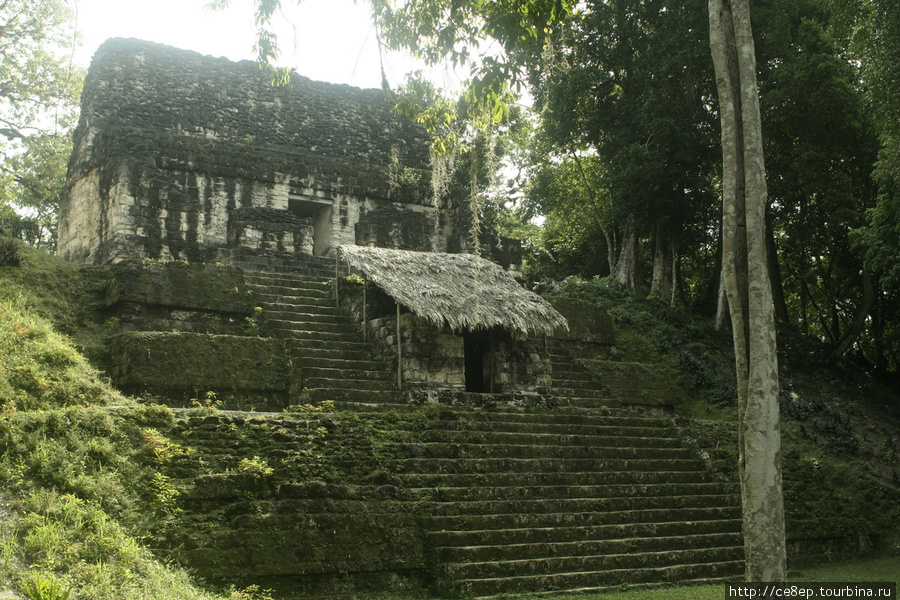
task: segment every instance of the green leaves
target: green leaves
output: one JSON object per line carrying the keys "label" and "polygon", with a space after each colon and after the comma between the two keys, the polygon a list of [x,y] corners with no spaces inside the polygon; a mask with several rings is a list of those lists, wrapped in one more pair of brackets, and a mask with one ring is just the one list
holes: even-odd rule
{"label": "green leaves", "polygon": [[23,580],[22,586],[29,600],[68,600],[70,596],[70,590],[63,587],[63,585],[51,578],[36,574],[32,574],[28,579]]}
{"label": "green leaves", "polygon": [[65,167],[70,149],[69,132],[75,123],[83,73],[70,66],[69,55],[74,38],[70,12],[63,0],[10,0],[0,5],[0,89],[0,213],[0,225],[29,243],[50,248],[54,245],[59,196],[64,185]]}

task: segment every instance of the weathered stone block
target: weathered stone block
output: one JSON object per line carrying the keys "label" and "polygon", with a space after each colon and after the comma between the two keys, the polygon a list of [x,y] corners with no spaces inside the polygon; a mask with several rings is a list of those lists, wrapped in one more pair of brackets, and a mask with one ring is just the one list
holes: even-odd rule
{"label": "weathered stone block", "polygon": [[206,391],[238,391],[279,392],[288,389],[288,356],[282,340],[267,338],[175,332],[128,332],[113,337],[114,377],[119,386],[130,392],[164,392],[195,391],[201,394]]}
{"label": "weathered stone block", "polygon": [[554,333],[553,337],[560,340],[598,344],[611,346],[615,344],[615,333],[611,319],[604,310],[584,300],[555,296],[546,296],[545,299],[552,304],[555,309],[565,317],[569,325],[569,330],[559,330]]}
{"label": "weathered stone block", "polygon": [[594,359],[582,359],[578,361],[594,376],[599,380],[612,397],[619,399],[623,404],[655,406],[673,406],[677,401],[679,389],[670,378],[643,364]]}
{"label": "weathered stone block", "polygon": [[112,306],[118,303],[131,302],[139,304],[250,315],[253,311],[252,297],[244,283],[243,275],[240,269],[219,265],[191,264],[173,261],[168,262],[150,261],[127,261],[111,267],[111,281],[107,291],[107,305]]}

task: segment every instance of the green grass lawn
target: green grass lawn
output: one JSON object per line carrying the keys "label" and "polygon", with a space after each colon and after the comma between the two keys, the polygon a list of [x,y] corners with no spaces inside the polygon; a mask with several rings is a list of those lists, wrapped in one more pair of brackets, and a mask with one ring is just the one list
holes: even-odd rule
{"label": "green grass lawn", "polygon": [[805,582],[803,581],[842,582],[893,582],[900,585],[900,556],[892,556],[877,559],[861,560],[830,565],[803,570],[790,577],[790,581]]}
{"label": "green grass lawn", "polygon": [[[893,582],[900,585],[900,555],[880,558],[839,563],[792,572],[789,577],[789,582]],[[668,587],[642,589],[633,589],[626,591],[578,596],[577,600],[588,600],[596,598],[598,600],[724,600],[729,597],[728,584]],[[542,597],[542,600],[573,600],[573,595]]]}

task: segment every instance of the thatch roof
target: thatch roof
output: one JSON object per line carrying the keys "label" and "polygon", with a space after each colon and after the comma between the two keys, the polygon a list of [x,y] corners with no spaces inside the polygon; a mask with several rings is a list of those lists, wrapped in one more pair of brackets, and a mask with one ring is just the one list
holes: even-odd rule
{"label": "thatch roof", "polygon": [[568,328],[566,320],[545,300],[522,287],[501,266],[474,255],[408,251],[348,245],[341,245],[341,256],[354,268],[363,273],[395,300],[419,316],[438,325],[447,325],[455,331],[488,329],[496,326],[519,333],[552,333],[560,328]]}

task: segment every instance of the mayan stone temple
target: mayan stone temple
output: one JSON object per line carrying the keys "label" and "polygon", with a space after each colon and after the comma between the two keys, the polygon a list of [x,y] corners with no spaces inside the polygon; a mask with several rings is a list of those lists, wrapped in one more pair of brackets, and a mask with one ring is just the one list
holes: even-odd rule
{"label": "mayan stone temple", "polygon": [[393,104],[384,92],[316,82],[294,75],[287,86],[273,86],[257,65],[249,62],[235,63],[134,40],[112,40],[101,48],[94,59],[83,97],[83,114],[71,162],[69,199],[61,219],[59,253],[72,260],[105,264],[135,258],[207,262],[247,249],[266,249],[317,256],[331,256],[340,244],[361,244],[423,251],[462,252],[467,229],[452,198],[434,199],[429,186],[429,139],[423,129],[393,113]]}
{"label": "mayan stone temple", "polygon": [[272,587],[280,598],[405,591],[444,597],[601,590],[628,584],[659,585],[740,577],[744,567],[738,487],[682,443],[670,417],[673,400],[663,377],[641,366],[615,361],[613,324],[604,312],[581,300],[537,296],[520,285],[520,246],[489,231],[475,231],[463,185],[434,193],[427,132],[395,112],[388,92],[317,82],[292,74],[289,84],[275,87],[254,62],[234,62],[137,40],[113,39],[100,46],[87,76],[59,227],[58,253],[96,276],[109,344],[97,360],[118,388],[147,402],[170,406],[176,416],[166,429],[184,450],[164,466],[180,503],[171,528],[155,537],[156,548],[209,582]]}

